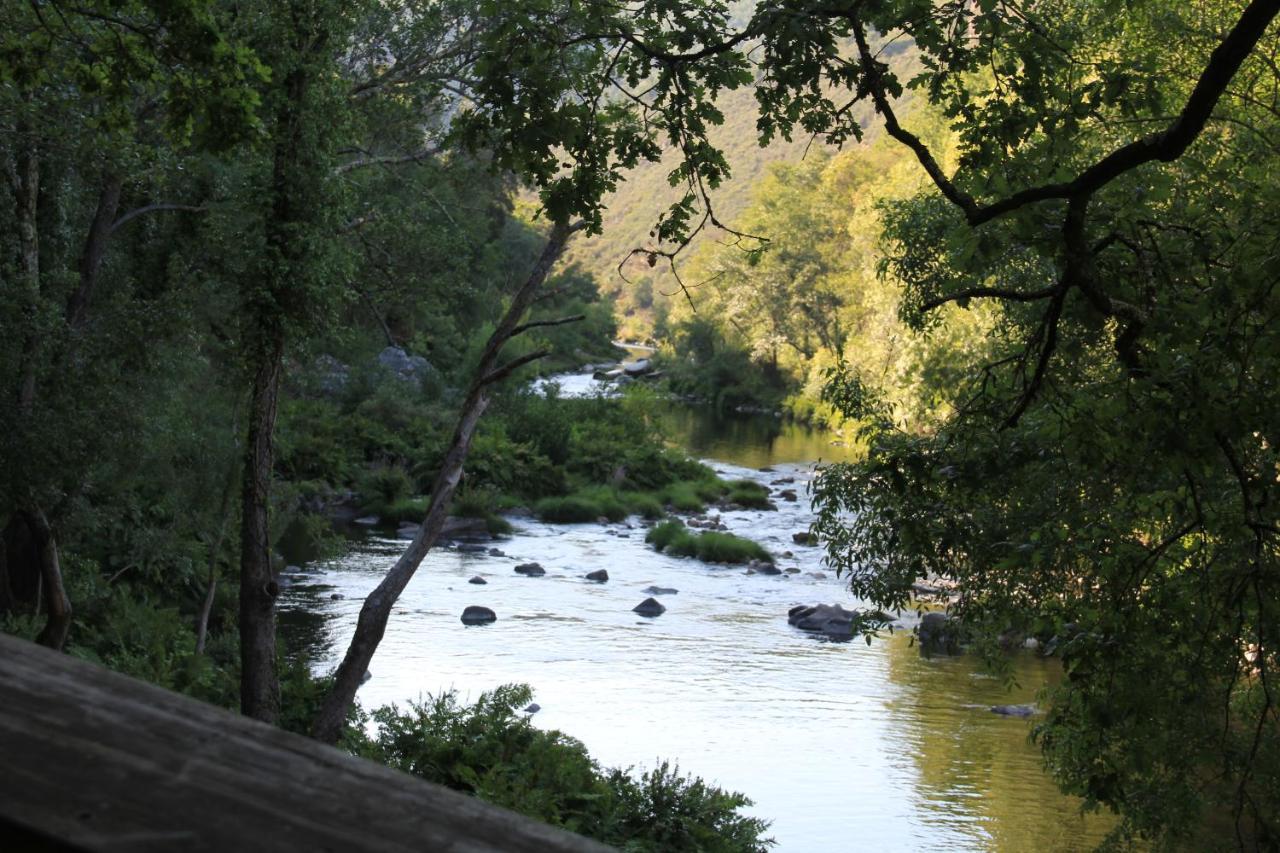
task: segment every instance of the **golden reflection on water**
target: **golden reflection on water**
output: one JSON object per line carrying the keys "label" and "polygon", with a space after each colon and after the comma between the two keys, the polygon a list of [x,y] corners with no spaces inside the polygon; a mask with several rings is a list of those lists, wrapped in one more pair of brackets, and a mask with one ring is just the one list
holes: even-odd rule
{"label": "golden reflection on water", "polygon": [[1038,718],[1003,717],[988,710],[992,705],[1034,703],[1038,687],[1060,678],[1060,666],[1055,659],[1042,659],[1028,653],[1019,654],[1013,662],[1014,687],[985,671],[974,656],[925,658],[903,638],[887,641],[889,676],[900,690],[890,709],[901,734],[903,750],[908,753],[918,772],[916,791],[921,813],[932,815],[935,819],[971,822],[973,838],[985,849],[1000,851],[1053,851],[1057,853],[1092,850],[1116,823],[1110,814],[1081,813],[1081,800],[1063,795],[1042,768],[1039,751],[1028,738]]}

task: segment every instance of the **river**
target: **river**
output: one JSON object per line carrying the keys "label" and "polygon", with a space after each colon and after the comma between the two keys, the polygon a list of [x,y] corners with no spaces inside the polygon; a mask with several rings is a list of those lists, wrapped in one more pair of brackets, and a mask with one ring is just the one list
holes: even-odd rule
{"label": "river", "polygon": [[[824,642],[790,627],[785,616],[792,605],[837,602],[854,607],[849,591],[821,565],[821,549],[793,545],[792,533],[806,529],[811,513],[803,497],[814,459],[840,454],[823,435],[763,416],[720,421],[695,409],[677,408],[667,418],[669,438],[703,457],[727,478],[747,477],[765,483],[795,477],[800,502],[777,501],[778,511],[724,512],[727,528],[762,543],[800,574],[768,576],[661,555],[644,544],[640,520],[608,525],[550,525],[522,517],[499,557],[439,550],[429,555],[398,604],[358,700],[369,708],[455,688],[464,698],[511,681],[532,684],[540,708],[533,722],[577,737],[604,765],[650,767],[660,759],[755,800],[751,812],[771,820],[777,850],[888,851],[940,850],[1073,851],[1092,849],[1112,823],[1103,817],[1079,815],[1079,804],[1056,791],[1028,738],[1032,721],[993,714],[991,705],[1033,702],[1038,687],[1058,676],[1058,663],[1022,653],[1014,663],[1017,686],[1010,688],[966,656],[922,658],[904,630],[871,644]],[[361,602],[402,549],[402,541],[367,537],[337,559],[310,564],[286,593],[285,607],[311,624],[319,670],[333,668],[354,627]],[[644,619],[631,612],[651,584],[677,589],[660,618]],[[490,626],[464,627],[458,617],[471,603],[492,607],[499,620]],[[547,568],[545,578],[515,575],[514,566],[531,560]],[[607,568],[609,583],[588,583],[584,573]],[[466,583],[476,573],[489,580],[483,587]]]}

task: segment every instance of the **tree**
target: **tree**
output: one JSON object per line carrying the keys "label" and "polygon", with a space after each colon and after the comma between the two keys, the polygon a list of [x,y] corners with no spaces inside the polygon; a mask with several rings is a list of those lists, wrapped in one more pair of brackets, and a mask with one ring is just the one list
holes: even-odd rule
{"label": "tree", "polygon": [[[61,649],[71,624],[71,603],[63,581],[57,534],[60,513],[81,485],[96,442],[79,437],[105,433],[88,426],[112,411],[85,364],[103,344],[129,335],[121,326],[101,328],[92,323],[95,303],[101,301],[102,272],[112,247],[149,215],[201,211],[199,204],[146,197],[148,190],[164,182],[144,180],[146,160],[223,148],[253,127],[254,93],[248,84],[261,72],[251,54],[227,38],[212,5],[198,0],[183,3],[47,4],[6,3],[0,79],[6,84],[0,101],[6,138],[1,151],[13,205],[13,265],[6,265],[3,292],[6,316],[16,318],[2,358],[10,405],[3,408],[5,486],[0,511],[7,520],[0,571],[0,610],[46,606],[49,616],[39,640]],[[65,381],[74,373],[82,382]]]}
{"label": "tree", "polygon": [[[1150,2],[1120,11],[1086,4],[944,5],[919,14],[889,3],[828,12],[857,46],[850,73],[883,115],[888,134],[910,150],[932,180],[932,191],[886,209],[887,270],[904,283],[903,319],[925,333],[943,304],[993,300],[999,313],[988,358],[970,363],[970,378],[949,396],[955,412],[929,436],[901,433],[856,376],[837,377],[831,397],[866,424],[867,461],[826,470],[818,483],[819,530],[856,593],[883,606],[905,606],[914,581],[942,575],[958,582],[956,615],[988,650],[999,632],[1061,635],[1067,679],[1051,693],[1051,711],[1035,734],[1064,788],[1121,813],[1123,833],[1176,842],[1225,815],[1240,847],[1266,847],[1277,839],[1276,668],[1277,548],[1274,372],[1277,356],[1274,249],[1274,114],[1259,95],[1274,88],[1275,2],[1201,4],[1193,11]],[[891,98],[901,87],[870,51],[866,32],[869,27],[912,34],[930,70],[914,83],[953,117],[961,138],[961,168],[952,175],[896,116]]]}

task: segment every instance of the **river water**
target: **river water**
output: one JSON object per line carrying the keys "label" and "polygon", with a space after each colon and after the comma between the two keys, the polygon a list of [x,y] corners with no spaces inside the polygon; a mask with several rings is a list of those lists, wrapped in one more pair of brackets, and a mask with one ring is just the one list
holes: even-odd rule
{"label": "river water", "polygon": [[[1044,774],[1037,750],[1027,741],[1032,721],[993,714],[990,705],[1033,702],[1038,687],[1057,677],[1058,664],[1024,653],[1015,662],[1016,687],[985,673],[971,657],[921,657],[904,630],[869,645],[822,641],[790,627],[785,616],[792,605],[836,602],[856,606],[845,586],[821,565],[821,549],[794,545],[791,534],[806,529],[811,513],[803,497],[814,459],[840,454],[823,435],[761,417],[723,422],[697,410],[674,409],[666,421],[671,439],[705,458],[725,477],[771,482],[793,477],[800,502],[777,501],[778,511],[724,512],[727,528],[760,542],[800,574],[768,576],[658,554],[644,544],[640,520],[620,524],[550,525],[522,517],[499,557],[440,550],[429,555],[398,604],[359,698],[364,707],[403,702],[452,688],[469,698],[503,683],[529,682],[541,707],[533,722],[577,737],[604,765],[650,767],[661,759],[756,801],[751,811],[770,820],[778,850],[879,851],[950,850],[1088,851],[1111,824],[1100,816],[1080,816],[1078,803],[1060,794]],[[361,602],[402,549],[403,542],[371,536],[337,559],[311,564],[286,595],[286,607],[311,624],[319,670],[335,666],[354,626]],[[650,585],[676,588],[660,618],[644,619],[631,612]],[[489,606],[499,617],[491,626],[464,627],[458,617],[471,604]],[[547,568],[545,578],[515,575],[513,566],[532,560]],[[611,577],[605,585],[587,582],[582,575],[603,567]],[[482,586],[467,583],[477,573],[489,582]]]}

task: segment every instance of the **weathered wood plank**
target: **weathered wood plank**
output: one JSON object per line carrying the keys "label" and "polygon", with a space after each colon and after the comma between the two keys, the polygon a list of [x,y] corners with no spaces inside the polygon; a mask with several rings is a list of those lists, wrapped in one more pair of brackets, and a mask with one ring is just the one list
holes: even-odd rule
{"label": "weathered wood plank", "polygon": [[46,837],[86,850],[456,851],[462,853],[557,851],[591,853],[609,848],[453,791],[220,709],[14,638],[0,635],[0,818],[12,826],[25,827],[32,838]]}

